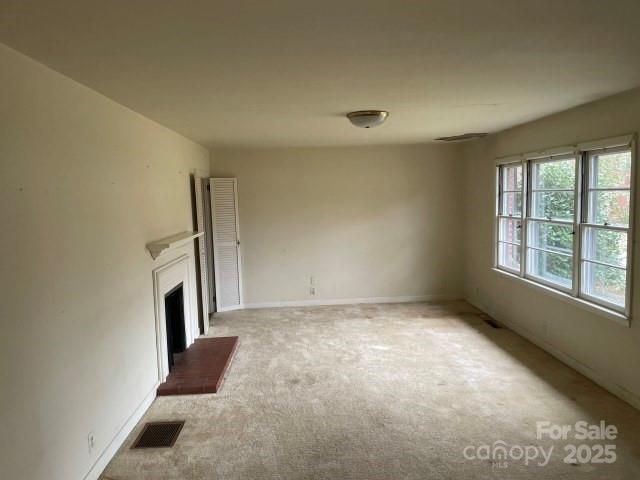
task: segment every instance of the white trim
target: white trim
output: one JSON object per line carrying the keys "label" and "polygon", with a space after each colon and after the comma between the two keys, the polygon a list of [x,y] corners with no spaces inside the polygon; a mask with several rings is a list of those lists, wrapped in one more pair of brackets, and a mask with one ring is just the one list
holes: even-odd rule
{"label": "white trim", "polygon": [[[539,338],[534,334],[527,330],[500,316],[493,314],[492,315],[497,321],[515,333],[531,342],[547,352],[566,365],[580,373],[612,394],[636,408],[640,410],[640,397],[621,386],[609,380],[588,366],[584,364],[545,341]],[[489,310],[468,298],[465,300],[475,307],[482,311]]]}
{"label": "white trim", "polygon": [[207,264],[207,241],[206,237],[205,204],[209,196],[205,196],[206,191],[203,187],[203,177],[195,173],[193,177],[194,190],[196,213],[196,222],[198,230],[203,232],[203,236],[198,238],[196,252],[196,274],[199,278],[200,292],[200,304],[198,310],[202,315],[202,333],[207,335],[209,327],[209,307],[210,303],[209,298],[209,282]]}
{"label": "white trim", "polygon": [[433,294],[431,295],[401,296],[381,297],[346,298],[340,299],[329,299],[303,300],[287,301],[265,302],[251,303],[243,305],[243,308],[249,309],[266,308],[293,307],[316,306],[347,305],[351,304],[400,303],[425,302],[428,301],[439,301],[460,300],[464,297],[460,294]]}
{"label": "white trim", "polygon": [[240,310],[244,308],[247,308],[242,304],[237,304],[239,305],[235,305],[226,307],[218,307],[216,308],[216,312],[227,312],[231,311]]}
{"label": "white trim", "polygon": [[568,293],[559,290],[555,287],[551,287],[530,279],[522,277],[498,268],[492,268],[493,271],[505,276],[521,282],[525,285],[533,287],[541,292],[555,297],[566,302],[577,306],[590,312],[614,321],[622,326],[630,327],[630,318],[623,314],[588,301],[581,298],[575,297]]}
{"label": "white trim", "polygon": [[522,163],[523,159],[522,155],[510,155],[512,156],[501,157],[496,159],[495,161],[497,166],[512,164],[517,163]]}
{"label": "white trim", "polygon": [[126,420],[104,450],[102,451],[97,459],[83,478],[85,480],[98,480],[101,475],[111,460],[125,441],[128,436],[134,429],[154,401],[159,383],[155,383],[152,389],[147,393],[145,397]]}
{"label": "white trim", "polygon": [[495,159],[496,165],[498,165],[520,161],[525,161],[554,156],[559,156],[577,153],[583,151],[613,148],[624,147],[630,147],[636,137],[636,133],[602,139],[594,141],[579,142],[574,145],[568,145],[548,148],[530,152],[499,157]]}
{"label": "white trim", "polygon": [[637,247],[636,242],[636,206],[638,198],[637,177],[638,173],[638,169],[636,164],[638,156],[637,149],[638,148],[636,135],[634,134],[631,141],[630,148],[632,157],[630,182],[630,201],[629,220],[627,238],[627,285],[626,312],[627,316],[631,316],[632,307],[634,299],[634,264],[635,258],[634,251]]}
{"label": "white trim", "polygon": [[597,150],[621,147],[629,147],[634,139],[635,135],[633,134],[629,134],[627,135],[594,141],[578,143],[577,146],[580,150],[585,151]]}
{"label": "white trim", "polygon": [[169,373],[167,350],[166,325],[164,297],[170,291],[182,282],[183,285],[183,301],[186,347],[190,346],[199,335],[197,316],[192,313],[192,301],[193,287],[191,279],[190,255],[184,254],[153,270],[154,305],[155,311],[156,344],[158,368],[158,382],[164,382]]}
{"label": "white trim", "polygon": [[239,212],[238,191],[237,178],[234,178],[234,191],[235,213],[236,227],[237,247],[238,277],[239,299],[239,304],[243,305],[244,301],[243,282],[242,255],[242,248],[240,232]]}
{"label": "white trim", "polygon": [[526,153],[522,155],[523,159],[528,160],[534,160],[555,157],[573,156],[576,152],[576,146],[563,146],[532,152]]}
{"label": "white trim", "polygon": [[151,242],[146,245],[153,259],[157,258],[162,254],[169,250],[182,246],[197,238],[201,237],[205,233],[202,231],[195,232],[189,231],[185,232],[182,232],[160,240]]}

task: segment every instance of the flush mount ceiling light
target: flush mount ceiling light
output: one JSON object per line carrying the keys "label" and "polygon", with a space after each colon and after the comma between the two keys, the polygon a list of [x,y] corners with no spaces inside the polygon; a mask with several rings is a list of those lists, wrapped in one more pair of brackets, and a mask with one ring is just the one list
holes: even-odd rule
{"label": "flush mount ceiling light", "polygon": [[379,110],[365,110],[361,111],[348,112],[347,117],[354,126],[361,128],[371,128],[382,124],[387,118],[389,114],[387,111]]}

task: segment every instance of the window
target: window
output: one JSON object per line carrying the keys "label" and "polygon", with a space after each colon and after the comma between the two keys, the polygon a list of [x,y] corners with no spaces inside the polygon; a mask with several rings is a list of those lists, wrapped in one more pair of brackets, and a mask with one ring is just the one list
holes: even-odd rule
{"label": "window", "polygon": [[581,293],[586,297],[612,307],[625,307],[627,296],[628,272],[628,249],[630,229],[632,150],[624,149],[616,152],[590,152],[586,157],[586,180],[585,197],[586,210],[583,217],[582,232],[582,272]]}
{"label": "window", "polygon": [[520,272],[521,259],[521,233],[523,209],[523,169],[521,164],[504,165],[500,170],[500,176],[499,180],[501,194],[499,200],[498,225],[498,263],[507,270]]}
{"label": "window", "polygon": [[575,233],[574,228],[576,197],[577,162],[575,157],[563,157],[559,158],[548,158],[531,161],[528,165],[531,173],[530,190],[530,210],[527,216],[527,276],[566,291],[571,291],[573,286],[574,240]]}
{"label": "window", "polygon": [[590,303],[630,316],[630,305],[631,225],[634,151],[632,137],[616,139],[519,157],[498,164],[496,266],[500,269]]}

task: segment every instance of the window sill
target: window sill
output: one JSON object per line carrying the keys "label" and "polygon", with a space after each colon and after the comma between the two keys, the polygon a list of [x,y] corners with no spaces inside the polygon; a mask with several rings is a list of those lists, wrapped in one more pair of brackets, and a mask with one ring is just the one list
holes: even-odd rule
{"label": "window sill", "polygon": [[608,319],[612,320],[621,325],[630,327],[630,318],[623,314],[598,305],[579,298],[574,297],[568,294],[519,276],[504,270],[493,267],[492,270],[501,275],[511,278],[546,294],[552,296],[590,312]]}

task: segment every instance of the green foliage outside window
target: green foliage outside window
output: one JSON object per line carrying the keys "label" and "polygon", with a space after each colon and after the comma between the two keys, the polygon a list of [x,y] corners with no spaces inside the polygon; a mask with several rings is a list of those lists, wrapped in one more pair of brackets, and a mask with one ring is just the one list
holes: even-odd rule
{"label": "green foliage outside window", "polygon": [[[603,299],[620,306],[625,306],[628,236],[631,196],[631,150],[614,152],[608,151],[587,154],[586,177],[578,182],[576,178],[576,159],[568,158],[529,162],[531,176],[526,240],[528,264],[527,272],[560,286],[571,287],[573,283],[576,234],[581,233],[581,292]],[[500,212],[503,216],[521,217],[524,163],[501,166],[501,186],[502,192]],[[500,220],[499,238],[499,264],[517,270],[520,264],[517,247],[510,247],[509,242],[520,243],[518,222],[504,219]],[[588,190],[580,192],[582,204],[581,232],[575,231],[576,183]]]}
{"label": "green foliage outside window", "polygon": [[[589,221],[593,223],[627,226],[629,222],[630,200],[630,193],[627,189],[590,192],[590,202],[591,206]],[[593,158],[592,167],[592,183],[594,188],[629,188],[631,180],[631,152],[625,152],[601,155]],[[592,235],[591,246],[593,251],[590,258],[605,263],[625,267],[627,254],[627,238],[626,234],[611,230],[599,229],[597,233]],[[626,283],[626,271],[622,269],[602,266],[594,266],[592,272],[593,292],[601,296],[612,298],[624,304],[624,299]]]}
{"label": "green foliage outside window", "polygon": [[[574,192],[557,191],[557,189],[573,189],[575,184],[575,164],[573,160],[534,164],[534,189],[554,189],[551,191],[533,192],[533,216],[552,219],[572,220],[574,212]],[[600,224],[627,225],[629,218],[629,207],[630,195],[628,191],[590,191],[589,208],[589,222]],[[631,156],[629,152],[623,152],[595,157],[592,166],[592,188],[628,188],[630,184]],[[614,231],[601,229],[596,236],[587,239],[586,243],[590,243],[591,250],[590,259],[621,266],[626,266],[626,236]],[[592,269],[593,292],[604,295],[623,298],[626,280],[624,270],[615,268],[601,267]],[[571,254],[573,243],[572,228],[557,228],[550,224],[546,224],[535,230],[535,243],[547,250]],[[538,272],[544,272],[544,276],[554,276],[560,279],[572,279],[572,263],[566,256],[552,255],[538,255]]]}
{"label": "green foliage outside window", "polygon": [[[561,190],[573,190],[575,186],[575,160],[564,160],[563,161],[534,164],[534,189],[554,189],[540,192],[533,192],[534,210],[533,214],[538,217],[552,219],[573,220],[574,210],[574,191],[557,191]],[[572,229],[551,224],[544,224],[534,233],[539,236],[535,243],[548,250],[561,253],[572,254],[573,240]],[[544,276],[552,276],[561,279],[572,279],[572,264],[568,256],[548,254],[546,255],[538,255],[538,272],[544,272]]]}

